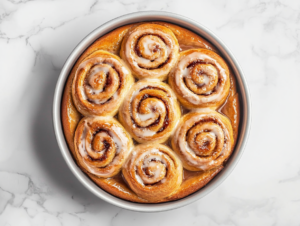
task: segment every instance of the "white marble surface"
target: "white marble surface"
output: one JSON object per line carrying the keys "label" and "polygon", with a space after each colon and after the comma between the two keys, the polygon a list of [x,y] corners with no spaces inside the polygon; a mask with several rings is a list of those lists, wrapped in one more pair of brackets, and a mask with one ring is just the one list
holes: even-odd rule
{"label": "white marble surface", "polygon": [[[47,0],[43,1],[31,0],[0,0],[0,127],[0,225],[52,225],[74,226],[79,225],[243,225],[300,225],[300,150],[299,146],[300,126],[299,84],[300,80],[300,0],[285,1],[235,0],[226,1],[154,0],[150,1],[126,0],[85,1],[63,0]],[[55,84],[64,62],[77,43],[92,30],[103,23],[120,15],[141,10],[162,10],[179,13],[201,22],[223,39],[236,56],[243,68],[250,87],[253,113],[251,134],[245,153],[235,170],[224,183],[206,197],[190,205],[177,210],[160,213],[147,214],[128,211],[111,205],[97,198],[84,188],[72,174],[62,158],[53,133],[51,117],[52,101]]]}

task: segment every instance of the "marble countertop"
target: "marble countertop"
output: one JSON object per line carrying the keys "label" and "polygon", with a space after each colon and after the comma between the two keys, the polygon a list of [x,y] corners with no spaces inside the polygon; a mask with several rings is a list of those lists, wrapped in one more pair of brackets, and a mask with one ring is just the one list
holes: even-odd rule
{"label": "marble countertop", "polygon": [[[31,225],[71,226],[84,225],[262,225],[300,225],[300,151],[299,147],[300,107],[298,98],[300,94],[300,1],[296,0],[285,1],[239,0],[218,1],[164,0],[145,1],[131,0],[78,1],[70,0],[55,1],[19,0],[0,0],[0,97],[1,101],[0,122],[0,226]],[[172,211],[148,214],[128,211],[111,205],[99,199],[84,188],[67,167],[58,148],[52,126],[52,102],[55,85],[61,69],[67,57],[80,40],[96,27],[107,21],[124,14],[142,10],[162,10],[178,13],[189,17],[207,26],[223,40],[236,56],[244,70],[250,89],[252,101],[252,128],[247,147],[241,160],[233,172],[222,185],[205,197],[188,206]]]}

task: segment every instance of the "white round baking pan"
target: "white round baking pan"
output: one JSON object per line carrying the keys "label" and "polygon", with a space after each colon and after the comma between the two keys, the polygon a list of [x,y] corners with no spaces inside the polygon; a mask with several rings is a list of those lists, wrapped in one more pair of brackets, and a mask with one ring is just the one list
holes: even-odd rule
{"label": "white round baking pan", "polygon": [[[249,92],[245,78],[241,68],[234,56],[224,43],[214,34],[208,29],[199,23],[186,17],[173,13],[157,11],[145,11],[124,15],[108,22],[100,26],[84,38],[73,51],[68,58],[65,63],[58,79],[55,91],[53,105],[53,122],[56,138],[63,157],[73,173],[84,186],[98,197],[116,206],[131,210],[145,212],[156,212],[169,210],[181,207],[200,199],[212,191],[224,181],[234,169],[241,157],[245,147],[250,128],[250,99]],[[232,69],[236,77],[241,104],[241,118],[238,139],[233,153],[227,163],[225,168],[210,182],[203,188],[192,194],[182,199],[165,203],[155,204],[147,204],[135,203],[118,198],[106,192],[99,187],[84,173],[80,169],[72,157],[64,136],[61,119],[61,103],[63,91],[68,77],[73,66],[82,53],[96,40],[107,33],[123,25],[144,21],[166,21],[186,28],[198,34],[213,44],[220,52]]]}

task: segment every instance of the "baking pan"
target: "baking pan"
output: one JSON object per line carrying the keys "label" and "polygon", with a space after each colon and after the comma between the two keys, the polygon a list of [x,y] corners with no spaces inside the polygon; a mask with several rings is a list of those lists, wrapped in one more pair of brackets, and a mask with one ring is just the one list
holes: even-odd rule
{"label": "baking pan", "polygon": [[[110,21],[98,27],[83,39],[74,49],[66,61],[62,69],[56,85],[53,103],[53,122],[55,134],[62,155],[72,172],[85,187],[99,198],[116,206],[131,210],[143,212],[156,212],[169,210],[182,207],[200,199],[212,191],[224,181],[234,169],[241,157],[245,148],[246,142],[249,135],[251,111],[249,91],[247,85],[242,69],[230,50],[219,38],[203,25],[189,18],[173,13],[158,11],[144,11],[121,16]],[[206,186],[194,193],[186,197],[179,200],[164,203],[154,204],[147,204],[135,203],[115,197],[98,187],[77,165],[70,152],[64,136],[61,119],[61,104],[62,96],[67,79],[73,66],[82,53],[96,40],[100,37],[113,30],[124,25],[144,21],[163,21],[179,25],[190,30],[206,39],[216,47],[232,69],[236,77],[237,81],[238,92],[240,97],[241,106],[241,116],[239,130],[239,134],[235,148],[224,169],[210,182]]]}

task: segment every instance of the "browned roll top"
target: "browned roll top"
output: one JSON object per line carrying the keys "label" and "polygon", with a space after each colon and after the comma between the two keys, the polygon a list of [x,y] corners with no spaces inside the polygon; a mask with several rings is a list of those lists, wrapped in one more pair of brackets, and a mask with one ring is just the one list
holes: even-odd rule
{"label": "browned roll top", "polygon": [[212,51],[205,49],[191,49],[186,51],[181,52],[180,55],[179,61],[170,74],[169,79],[169,83],[182,105],[189,109],[204,107],[210,107],[215,109],[221,106],[227,98],[230,88],[230,80],[228,67],[223,59],[219,55]]}
{"label": "browned roll top", "polygon": [[140,79],[145,78],[155,78],[161,80],[165,80],[168,74],[177,61],[179,53],[179,47],[178,42],[175,36],[171,30],[167,27],[152,23],[146,23],[134,26],[130,29],[124,38],[121,48],[120,54],[122,58],[128,64],[132,71],[134,76]]}
{"label": "browned roll top", "polygon": [[173,152],[171,149],[164,145],[156,144],[145,144],[143,145],[139,145],[134,148],[130,157],[126,162],[122,170],[124,177],[131,189],[141,197],[147,200],[151,201],[155,201],[160,200],[168,196],[174,192],[178,189],[182,181],[182,175],[183,171],[181,163],[177,156]]}
{"label": "browned roll top", "polygon": [[175,96],[169,86],[161,82],[153,80],[144,80],[136,83],[132,88],[120,109],[119,116],[119,120],[127,130],[133,137],[136,140],[141,143],[157,142],[161,143],[167,140],[172,133],[180,117],[180,109]]}
{"label": "browned roll top", "polygon": [[232,127],[229,119],[217,112],[210,109],[202,109],[198,111],[189,113],[182,118],[181,119],[177,129],[171,141],[173,149],[179,156],[183,163],[184,168],[192,171],[209,170],[221,165],[228,158],[232,151],[232,147],[234,142]]}
{"label": "browned roll top", "polygon": [[119,57],[108,52],[100,50],[94,52],[81,63],[78,68],[73,82],[72,93],[74,102],[76,107],[79,112],[86,116],[93,115],[103,116],[116,114],[121,103],[130,87],[133,83],[133,78],[130,72]]}
{"label": "browned roll top", "polygon": [[122,166],[129,154],[132,148],[132,141],[130,137],[124,129],[114,118],[108,117],[84,117],[79,123],[76,130],[74,139],[76,158],[81,167],[88,173],[90,173],[98,177],[103,177],[105,178],[114,176],[120,171]]}

